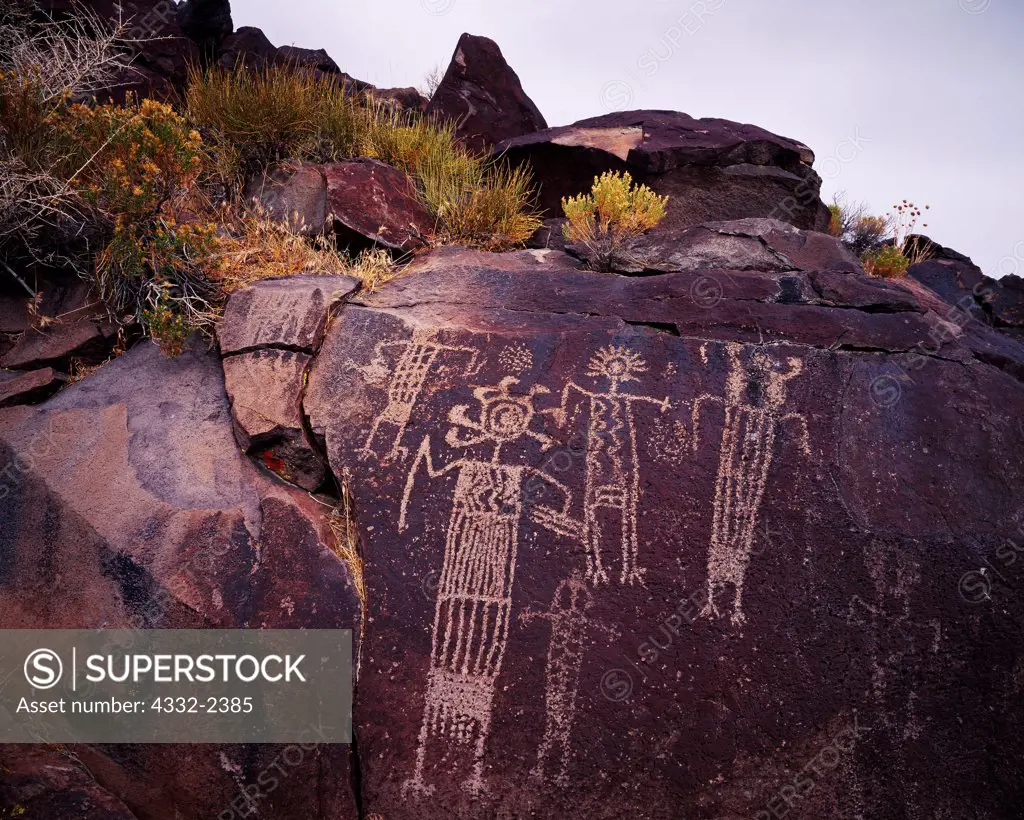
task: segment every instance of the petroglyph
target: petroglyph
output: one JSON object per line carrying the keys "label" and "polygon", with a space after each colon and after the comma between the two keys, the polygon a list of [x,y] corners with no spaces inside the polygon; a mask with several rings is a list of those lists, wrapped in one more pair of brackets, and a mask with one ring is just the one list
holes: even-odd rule
{"label": "petroglyph", "polygon": [[576,701],[587,636],[594,626],[612,637],[616,634],[613,630],[593,622],[586,613],[594,603],[592,593],[583,581],[575,577],[559,583],[548,612],[538,613],[528,611],[520,614],[520,620],[527,624],[537,619],[550,621],[551,632],[546,667],[546,727],[536,763],[530,774],[543,780],[547,764],[553,759],[557,761],[557,772],[554,778],[555,784],[567,786],[567,768],[570,757],[570,737],[577,709]]}
{"label": "petroglyph", "polygon": [[490,725],[496,683],[506,651],[521,518],[523,513],[522,482],[528,472],[537,475],[560,493],[565,503],[560,511],[541,506],[529,510],[534,521],[566,518],[572,495],[564,485],[538,469],[500,463],[502,446],[530,437],[548,450],[555,442],[530,428],[537,417],[533,397],[548,392],[543,386],[533,386],[525,396],[510,393],[517,380],[509,376],[496,387],[481,387],[473,390],[480,407],[477,418],[470,417],[468,405],[454,406],[449,412],[450,427],[444,442],[456,451],[484,443],[493,445],[491,461],[461,457],[438,468],[434,463],[429,436],[425,437],[409,470],[401,505],[399,529],[404,531],[417,473],[422,463],[430,479],[438,479],[451,472],[457,472],[435,605],[430,666],[426,685],[425,704],[414,773],[404,788],[421,794],[433,791],[425,779],[426,756],[431,739],[444,737],[473,748],[473,772],[466,784],[475,794],[485,790],[483,762]]}
{"label": "petroglyph", "polygon": [[[611,536],[619,542],[622,558],[620,582],[627,585],[643,581],[643,571],[638,564],[637,514],[639,501],[639,467],[634,404],[642,403],[658,406],[663,412],[669,408],[669,400],[619,391],[622,384],[639,380],[639,376],[647,371],[647,365],[641,357],[627,348],[613,345],[601,349],[590,359],[586,376],[607,382],[608,388],[604,392],[589,390],[570,381],[564,388],[559,407],[549,411],[560,425],[564,425],[569,415],[568,409],[573,393],[581,397],[588,412],[583,521],[575,527],[566,527],[561,531],[574,535],[584,543],[587,557],[586,579],[596,584],[609,582],[603,560],[606,524],[602,521],[603,513],[610,511],[618,516],[618,532]],[[578,405],[572,416],[575,421],[581,411]]]}
{"label": "petroglyph", "polygon": [[[410,340],[386,341],[376,344],[374,361],[362,370],[371,381],[387,380],[388,403],[374,421],[361,452],[364,458],[374,452],[374,442],[382,425],[388,425],[396,430],[390,448],[383,457],[390,460],[407,454],[407,449],[402,446],[403,437],[427,378],[436,368],[440,355],[448,354],[468,357],[463,372],[468,376],[476,370],[479,352],[473,348],[441,344],[436,341],[435,331],[416,327]],[[399,353],[392,367],[387,366],[387,350],[395,350]]]}
{"label": "petroglyph", "polygon": [[677,464],[689,453],[688,434],[685,424],[678,420],[670,420],[663,418],[657,418],[654,423],[651,435],[647,442],[649,452],[655,461],[664,464],[673,465]]}
{"label": "petroglyph", "polygon": [[504,348],[499,355],[499,363],[503,370],[517,375],[529,370],[533,367],[533,356],[531,351],[526,345],[519,343]]}
{"label": "petroglyph", "polygon": [[735,589],[730,622],[737,626],[746,620],[741,607],[744,578],[749,563],[761,505],[773,458],[776,436],[781,425],[792,419],[801,425],[800,449],[806,455],[810,455],[807,425],[803,416],[797,413],[781,414],[787,399],[787,384],[802,372],[802,361],[789,357],[783,367],[777,364],[766,349],[757,348],[743,361],[744,345],[732,343],[725,345],[730,364],[724,399],[704,394],[693,405],[693,447],[698,445],[700,411],[709,402],[722,402],[725,414],[714,502],[711,540],[708,557],[708,610],[720,617],[716,595],[721,595],[729,584]]}

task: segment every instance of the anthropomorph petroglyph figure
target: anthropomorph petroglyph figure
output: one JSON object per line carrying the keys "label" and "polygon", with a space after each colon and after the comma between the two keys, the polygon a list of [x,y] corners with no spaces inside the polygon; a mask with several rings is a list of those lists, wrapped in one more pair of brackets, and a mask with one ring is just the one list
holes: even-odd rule
{"label": "anthropomorph petroglyph figure", "polygon": [[[374,361],[363,370],[367,376],[388,379],[388,402],[374,421],[361,452],[364,458],[374,452],[374,442],[382,425],[386,424],[395,430],[391,445],[384,458],[391,459],[404,454],[407,450],[400,445],[428,375],[434,370],[442,353],[465,357],[464,374],[471,375],[477,365],[478,351],[473,348],[441,344],[436,339],[435,331],[431,329],[415,328],[411,339],[377,343]],[[394,364],[388,369],[386,350],[399,351]]]}
{"label": "anthropomorph petroglyph figure", "polygon": [[549,475],[526,466],[501,463],[502,446],[530,438],[548,450],[555,442],[530,428],[538,416],[533,404],[535,395],[549,391],[536,385],[524,396],[509,392],[518,380],[508,377],[496,387],[476,388],[473,393],[480,405],[479,418],[471,418],[467,405],[456,406],[448,413],[452,426],[444,439],[454,451],[488,443],[493,449],[490,461],[463,457],[436,468],[429,437],[425,437],[409,471],[401,505],[399,529],[404,531],[418,469],[422,463],[431,480],[455,471],[456,475],[435,607],[431,654],[425,697],[425,707],[414,773],[405,788],[422,793],[433,791],[425,781],[425,766],[431,738],[442,738],[435,747],[443,751],[453,742],[472,747],[473,770],[467,784],[474,793],[484,789],[482,773],[497,678],[500,673],[508,639],[520,522],[524,509],[522,484],[525,474],[533,473],[553,487],[564,501],[562,510],[538,506],[528,509],[533,521],[565,518],[572,496],[567,488]]}
{"label": "anthropomorph petroglyph figure", "polygon": [[573,395],[580,397],[588,412],[583,511],[583,520],[573,533],[584,542],[587,559],[586,579],[596,584],[609,582],[602,555],[606,540],[618,543],[622,558],[620,583],[631,584],[643,581],[643,571],[638,564],[638,544],[637,521],[639,498],[639,466],[634,405],[644,403],[659,406],[663,412],[670,407],[668,398],[660,399],[619,390],[622,384],[639,380],[638,376],[648,370],[642,357],[627,348],[613,345],[601,349],[590,360],[586,375],[607,383],[606,390],[590,390],[571,382],[564,387],[560,407],[549,411],[561,425],[566,423]]}
{"label": "anthropomorph petroglyph figure", "polygon": [[719,617],[718,598],[730,584],[734,590],[731,619],[734,626],[743,623],[742,598],[745,573],[750,559],[761,505],[773,457],[777,433],[783,423],[792,420],[800,424],[800,447],[805,456],[810,454],[806,421],[800,413],[781,413],[787,401],[788,383],[802,372],[802,361],[796,358],[788,358],[781,365],[773,360],[768,349],[757,348],[743,361],[744,346],[734,343],[725,345],[730,367],[726,382],[725,399],[704,394],[693,405],[693,447],[698,445],[700,411],[705,403],[720,402],[724,405],[724,422],[720,451],[708,561],[708,611]]}
{"label": "anthropomorph petroglyph figure", "polygon": [[[574,577],[559,583],[548,612],[539,613],[527,611],[519,615],[524,624],[540,619],[549,621],[551,632],[546,667],[546,727],[536,763],[530,773],[543,780],[548,763],[555,762],[558,768],[553,781],[559,785],[567,785],[567,768],[570,757],[570,737],[577,709],[576,704],[580,674],[588,635],[595,625],[587,613],[594,603],[592,592],[582,580]],[[613,630],[598,624],[596,628],[611,636],[615,634]]]}

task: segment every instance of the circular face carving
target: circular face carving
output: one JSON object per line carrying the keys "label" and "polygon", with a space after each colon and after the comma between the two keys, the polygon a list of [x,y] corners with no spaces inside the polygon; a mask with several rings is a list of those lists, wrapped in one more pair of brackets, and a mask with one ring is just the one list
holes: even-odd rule
{"label": "circular face carving", "polygon": [[500,441],[513,441],[526,433],[533,415],[532,409],[524,402],[511,399],[502,399],[485,405],[482,419],[483,425],[489,436]]}

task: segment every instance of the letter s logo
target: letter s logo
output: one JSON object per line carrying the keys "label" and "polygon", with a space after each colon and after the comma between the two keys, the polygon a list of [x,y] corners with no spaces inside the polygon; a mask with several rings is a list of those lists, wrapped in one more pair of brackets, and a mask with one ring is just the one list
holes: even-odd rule
{"label": "letter s logo", "polygon": [[41,690],[50,689],[58,684],[63,674],[63,667],[60,658],[54,651],[45,648],[33,651],[26,659],[24,666],[24,671],[26,679],[33,688]]}

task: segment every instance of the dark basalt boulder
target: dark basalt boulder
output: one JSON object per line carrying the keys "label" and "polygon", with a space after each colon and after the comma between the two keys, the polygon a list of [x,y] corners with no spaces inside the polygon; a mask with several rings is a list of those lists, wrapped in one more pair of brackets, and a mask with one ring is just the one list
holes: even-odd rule
{"label": "dark basalt boulder", "polygon": [[458,136],[474,151],[486,151],[499,142],[546,128],[547,124],[537,107],[524,92],[518,76],[505,60],[498,45],[488,38],[462,34],[450,64],[427,107],[427,115],[456,122]]}
{"label": "dark basalt boulder", "polygon": [[120,800],[99,785],[81,762],[69,750],[40,746],[12,745],[0,745],[0,817],[30,820],[139,820]]}
{"label": "dark basalt boulder", "polygon": [[[827,234],[800,230],[785,222],[771,219],[750,218],[739,220],[707,223],[689,228],[669,228],[649,232],[626,244],[619,256],[617,270],[626,273],[651,273],[689,271],[713,268],[733,270],[780,271],[796,270],[864,273],[860,263],[838,240]],[[567,249],[572,253],[589,262],[593,255],[590,249],[580,244],[570,244]]]}
{"label": "dark basalt boulder", "polygon": [[298,276],[281,279],[258,281],[233,293],[217,330],[223,361],[226,390],[229,398],[236,439],[243,449],[285,480],[311,491],[319,488],[328,476],[319,447],[307,436],[301,407],[309,364],[319,350],[332,308],[358,287],[358,281],[346,276]]}
{"label": "dark basalt boulder", "polygon": [[50,367],[18,374],[11,371],[0,371],[0,408],[23,404],[29,404],[44,400],[61,388],[68,378]]}
{"label": "dark basalt boulder", "polygon": [[663,229],[688,227],[705,222],[760,217],[780,220],[806,230],[824,231],[829,222],[829,212],[819,196],[821,179],[812,168],[814,153],[803,144],[754,126],[720,119],[696,119],[677,111],[635,111],[610,114],[504,141],[493,152],[513,164],[530,164],[540,189],[539,204],[552,217],[562,216],[561,199],[589,191],[595,177],[606,171],[628,171],[637,182],[647,184],[659,194],[671,196]]}
{"label": "dark basalt boulder", "polygon": [[328,210],[339,242],[356,251],[371,247],[379,247],[398,252],[410,251],[423,246],[434,227],[434,221],[419,199],[413,182],[407,174],[376,159],[359,159],[350,161],[323,165],[327,183]]}
{"label": "dark basalt boulder", "polygon": [[997,279],[988,276],[968,257],[956,251],[933,242],[926,237],[911,237],[928,249],[928,259],[909,267],[907,276],[926,285],[951,306],[946,318],[957,324],[979,321],[1017,339],[1024,339],[1024,279],[1014,274],[1005,275]]}
{"label": "dark basalt boulder", "polygon": [[204,58],[211,57],[216,53],[224,39],[233,33],[234,29],[229,0],[186,0],[178,7],[177,21],[183,32],[198,45]]}
{"label": "dark basalt boulder", "polygon": [[258,202],[268,217],[287,224],[293,231],[305,235],[322,234],[328,228],[327,191],[327,181],[322,168],[316,164],[291,161],[280,163],[250,179],[242,194],[246,200]]}
{"label": "dark basalt boulder", "polygon": [[35,3],[40,14],[61,18],[78,16],[83,8],[109,27],[123,22],[125,29],[125,39],[132,41],[132,65],[117,77],[109,88],[96,92],[97,99],[123,101],[131,92],[137,96],[169,100],[186,85],[189,64],[199,61],[200,51],[196,44],[181,27],[177,4],[168,0],[45,0]]}
{"label": "dark basalt boulder", "polygon": [[245,26],[226,37],[222,42],[217,62],[222,68],[230,70],[238,66],[254,69],[262,69],[275,63],[279,51],[259,28]]}
{"label": "dark basalt boulder", "polygon": [[312,431],[325,440],[331,468],[350,482],[369,602],[355,710],[364,812],[385,817],[773,817],[798,793],[806,816],[886,816],[908,803],[919,816],[958,816],[965,804],[984,816],[1012,817],[1021,796],[1015,780],[989,778],[992,765],[1013,772],[1024,758],[1024,722],[1016,693],[1024,635],[1016,552],[1023,549],[1024,347],[980,325],[959,329],[944,320],[945,303],[918,282],[886,282],[844,270],[694,270],[635,278],[582,271],[557,250],[492,255],[445,248],[419,257],[404,274],[372,294],[358,293],[339,311],[313,364],[304,406]]}

